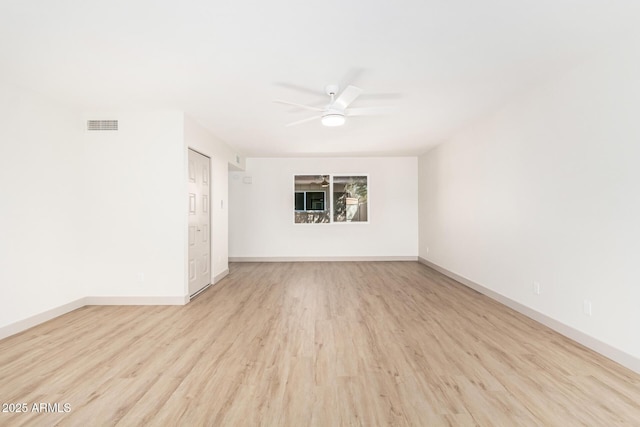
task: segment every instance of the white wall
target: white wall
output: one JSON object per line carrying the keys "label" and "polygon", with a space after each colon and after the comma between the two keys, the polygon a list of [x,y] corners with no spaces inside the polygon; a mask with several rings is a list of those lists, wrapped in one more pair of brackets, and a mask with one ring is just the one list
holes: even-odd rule
{"label": "white wall", "polygon": [[[230,182],[229,254],[231,258],[354,257],[417,257],[417,158],[413,157],[395,158],[251,158],[246,160],[246,172],[232,172]],[[369,174],[369,204],[369,224],[293,224],[293,175],[309,175],[314,174]],[[251,176],[252,184],[242,183],[245,176]]]}
{"label": "white wall", "polygon": [[[212,156],[213,202],[217,208],[212,212],[213,278],[227,272],[228,246],[228,167],[242,168],[245,162],[230,148],[177,110],[94,112],[78,113],[26,91],[2,85],[0,101],[0,268],[0,337],[11,334],[85,304],[118,303],[184,303],[188,294],[186,265],[187,231],[187,146]],[[86,119],[118,119],[119,131],[87,132],[84,124]]]}
{"label": "white wall", "polygon": [[[187,161],[187,150],[191,148],[211,158],[211,228],[212,258],[212,270],[211,283],[228,271],[228,188],[229,165],[243,169],[245,160],[229,147],[210,133],[191,118],[185,116],[184,127],[184,138],[185,162]],[[186,188],[187,176],[185,173],[185,206],[188,201]],[[188,238],[185,234],[185,253],[188,253]],[[188,283],[185,278],[185,290],[188,294]],[[188,172],[188,164],[185,163],[184,170]],[[185,275],[188,270],[185,265]]]}
{"label": "white wall", "polygon": [[112,113],[85,114],[85,118],[119,119],[119,132],[85,132],[85,175],[89,177],[84,196],[91,211],[91,222],[99,225],[90,237],[87,266],[92,281],[87,294],[93,297],[150,297],[153,302],[155,297],[175,297],[174,302],[188,295],[187,268],[188,239],[187,232],[187,180],[188,172],[187,151],[189,147],[211,157],[212,189],[212,279],[228,269],[228,231],[227,218],[228,164],[232,162],[240,167],[244,165],[229,147],[180,111],[120,111]]}
{"label": "white wall", "polygon": [[[430,151],[420,158],[420,256],[454,273],[460,275],[636,358],[640,358],[639,324],[640,281],[640,119],[640,53],[636,44],[623,45],[520,97],[497,114],[459,134],[452,140]],[[592,317],[583,313],[584,299],[592,301]],[[541,295],[532,293],[533,280],[541,283]]]}
{"label": "white wall", "polygon": [[116,132],[84,132],[83,187],[83,208],[86,218],[83,228],[87,295],[96,297],[167,296],[180,298],[185,296],[184,270],[185,204],[186,185],[183,142],[183,114],[178,111],[120,111],[112,113],[85,113],[85,119],[118,119],[120,129]]}
{"label": "white wall", "polygon": [[0,220],[0,328],[81,298],[84,294],[82,278],[79,272],[83,250],[80,245],[82,232],[76,225],[84,213],[81,195],[82,177],[78,174],[82,153],[81,134],[77,127],[78,116],[66,109],[32,93],[0,84]]}

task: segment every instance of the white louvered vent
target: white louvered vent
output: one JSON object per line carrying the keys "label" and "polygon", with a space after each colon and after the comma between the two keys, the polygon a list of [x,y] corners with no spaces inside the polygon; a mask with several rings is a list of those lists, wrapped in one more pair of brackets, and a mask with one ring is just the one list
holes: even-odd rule
{"label": "white louvered vent", "polygon": [[87,120],[87,131],[118,131],[118,120]]}

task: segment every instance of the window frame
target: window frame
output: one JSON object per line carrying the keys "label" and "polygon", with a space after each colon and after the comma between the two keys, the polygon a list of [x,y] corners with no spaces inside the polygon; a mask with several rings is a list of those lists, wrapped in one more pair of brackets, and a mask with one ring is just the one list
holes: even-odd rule
{"label": "window frame", "polygon": [[[338,224],[342,225],[349,224],[370,224],[371,220],[370,208],[371,206],[370,177],[370,173],[335,173],[313,174],[304,172],[293,174],[293,198],[292,202],[293,206],[293,224],[298,225],[311,224],[316,225],[321,224],[325,225]],[[333,192],[334,182],[334,177],[365,177],[367,188],[367,200],[366,202],[367,216],[367,221],[334,221],[335,209],[334,190]],[[324,176],[328,177],[329,185],[327,193],[328,197],[324,202],[326,207],[329,203],[329,222],[296,222],[296,213],[300,213],[307,212],[311,213],[316,212],[325,212],[325,210],[296,210],[296,193],[305,193],[304,200],[304,206],[306,209],[306,192],[316,192],[313,190],[296,190],[296,177],[299,176]]]}

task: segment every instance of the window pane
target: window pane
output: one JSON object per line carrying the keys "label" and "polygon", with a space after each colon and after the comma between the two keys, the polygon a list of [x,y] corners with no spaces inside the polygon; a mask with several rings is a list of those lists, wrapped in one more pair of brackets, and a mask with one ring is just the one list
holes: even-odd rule
{"label": "window pane", "polygon": [[296,192],[295,195],[295,209],[296,211],[300,211],[304,210],[304,192]]}
{"label": "window pane", "polygon": [[329,184],[329,174],[323,175],[298,175],[294,176],[294,219],[295,223],[326,223],[330,222]]}
{"label": "window pane", "polygon": [[368,180],[366,176],[333,176],[333,197],[334,203],[333,222],[368,222]]}

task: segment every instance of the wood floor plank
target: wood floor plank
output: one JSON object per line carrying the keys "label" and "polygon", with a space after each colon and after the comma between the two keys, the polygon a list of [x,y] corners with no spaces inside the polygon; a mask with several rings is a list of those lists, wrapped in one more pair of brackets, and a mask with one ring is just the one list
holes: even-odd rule
{"label": "wood floor plank", "polygon": [[[27,403],[28,413],[0,413],[0,426],[78,425],[357,426],[509,426],[640,425],[640,375],[633,372],[421,264],[410,262],[310,262],[306,263],[232,263],[229,276],[185,306],[87,306],[0,342],[0,403]],[[33,403],[70,404],[70,411],[31,412]]]}

